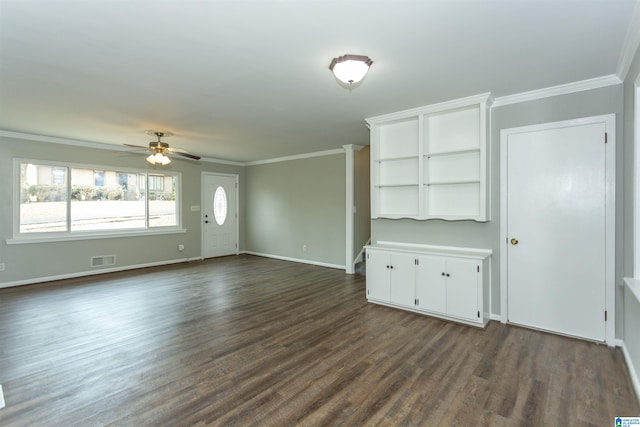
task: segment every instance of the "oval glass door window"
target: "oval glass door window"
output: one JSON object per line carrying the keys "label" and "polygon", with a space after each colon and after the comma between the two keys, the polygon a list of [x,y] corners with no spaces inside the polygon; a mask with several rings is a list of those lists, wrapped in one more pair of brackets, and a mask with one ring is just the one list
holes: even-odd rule
{"label": "oval glass door window", "polygon": [[213,208],[214,216],[215,220],[218,225],[223,225],[226,220],[228,211],[227,196],[226,192],[222,186],[218,186],[214,194],[213,203]]}

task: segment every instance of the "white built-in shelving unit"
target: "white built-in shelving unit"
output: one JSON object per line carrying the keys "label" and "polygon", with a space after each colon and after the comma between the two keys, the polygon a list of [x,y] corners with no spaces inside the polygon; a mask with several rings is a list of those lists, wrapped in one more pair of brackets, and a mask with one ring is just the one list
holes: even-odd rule
{"label": "white built-in shelving unit", "polygon": [[399,218],[489,221],[489,213],[487,173],[488,168],[487,117],[490,94],[475,96],[370,118],[366,120],[371,129],[371,145],[372,149],[371,182],[372,218]]}

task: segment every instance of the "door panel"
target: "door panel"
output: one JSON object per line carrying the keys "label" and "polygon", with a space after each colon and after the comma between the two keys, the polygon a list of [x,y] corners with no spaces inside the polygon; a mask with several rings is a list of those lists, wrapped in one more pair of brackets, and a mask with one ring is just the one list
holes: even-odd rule
{"label": "door panel", "polygon": [[475,320],[479,318],[478,314],[479,300],[479,280],[478,263],[473,261],[459,260],[448,260],[446,264],[447,312],[449,315]]}
{"label": "door panel", "polygon": [[510,322],[570,335],[603,341],[605,337],[605,201],[606,193],[604,123],[597,123],[543,130],[510,135],[507,142],[507,238],[508,318]]}
{"label": "door panel", "polygon": [[384,301],[390,301],[390,271],[387,267],[390,263],[390,258],[389,254],[378,252],[379,251],[367,250],[366,275],[367,298],[369,298]]}
{"label": "door panel", "polygon": [[237,221],[237,176],[215,175],[205,175],[203,181],[203,204],[202,210],[203,220],[203,257],[207,258],[234,254],[238,252],[237,241],[238,226]]}
{"label": "door panel", "polygon": [[397,304],[413,307],[415,296],[415,256],[404,254],[393,254],[391,257],[391,301]]}
{"label": "door panel", "polygon": [[442,313],[446,313],[446,304],[447,298],[445,277],[443,274],[446,269],[446,264],[445,259],[429,257],[420,257],[416,271],[416,296],[419,301],[418,306],[424,309]]}

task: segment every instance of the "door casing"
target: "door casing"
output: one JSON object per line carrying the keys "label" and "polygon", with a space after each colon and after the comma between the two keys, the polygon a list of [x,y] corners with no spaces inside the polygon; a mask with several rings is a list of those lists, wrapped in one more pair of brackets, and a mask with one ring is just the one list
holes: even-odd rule
{"label": "door casing", "polygon": [[500,132],[500,228],[500,281],[501,303],[500,318],[502,323],[507,323],[508,303],[508,216],[507,202],[508,192],[508,157],[507,144],[510,135],[522,133],[599,123],[604,123],[607,134],[607,142],[605,146],[605,276],[605,305],[607,313],[607,321],[605,327],[605,342],[610,346],[615,345],[615,223],[615,144],[616,140],[615,131],[615,114],[597,116],[505,129]]}
{"label": "door casing", "polygon": [[239,175],[235,174],[212,173],[208,172],[202,172],[201,177],[201,205],[200,209],[201,239],[201,259],[205,259],[205,241],[204,212],[204,208],[206,197],[205,190],[206,192],[205,179],[208,176],[216,176],[230,178],[228,177],[235,178],[235,211],[239,217],[236,219],[235,236],[236,246],[235,255],[239,254],[239,219],[240,214],[239,209]]}

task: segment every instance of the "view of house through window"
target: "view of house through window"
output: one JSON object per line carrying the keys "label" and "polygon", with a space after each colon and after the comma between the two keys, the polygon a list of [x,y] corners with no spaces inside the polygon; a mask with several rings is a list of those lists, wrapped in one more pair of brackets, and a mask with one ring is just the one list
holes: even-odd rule
{"label": "view of house through window", "polygon": [[177,176],[139,172],[127,172],[105,169],[97,170],[86,168],[57,166],[29,163],[20,163],[20,206],[19,233],[34,233],[92,231],[103,231],[172,226],[178,226]]}

